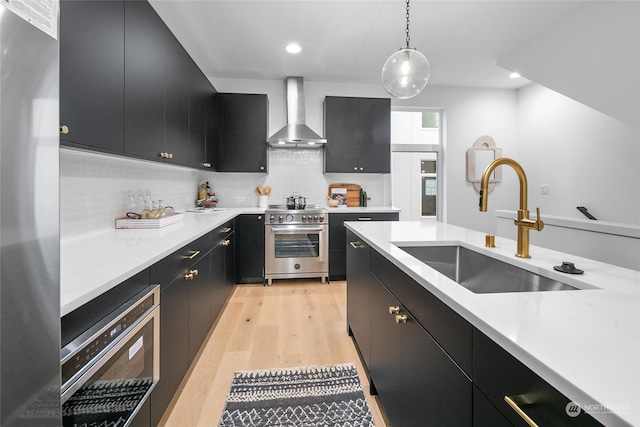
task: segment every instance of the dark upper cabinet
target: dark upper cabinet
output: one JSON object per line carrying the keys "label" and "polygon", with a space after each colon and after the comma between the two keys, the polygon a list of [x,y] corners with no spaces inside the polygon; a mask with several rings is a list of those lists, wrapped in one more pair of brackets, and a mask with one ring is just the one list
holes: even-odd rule
{"label": "dark upper cabinet", "polygon": [[147,1],[125,1],[125,8],[125,103],[125,152],[135,156],[160,159],[164,148],[164,105],[165,92],[164,88],[165,66],[165,39],[166,27]]}
{"label": "dark upper cabinet", "polygon": [[122,153],[124,149],[124,47],[125,5],[123,1],[63,1],[60,5],[60,125],[67,130],[61,132],[61,144],[107,152]]}
{"label": "dark upper cabinet", "polygon": [[[191,78],[192,74],[192,60],[172,34],[166,29],[165,34],[165,64],[164,87],[165,96],[164,107],[164,148],[160,144],[156,151],[168,153],[170,158],[166,160],[172,163],[183,165],[187,165],[189,161],[190,135],[190,98],[192,90]],[[151,152],[150,157],[159,154]]]}
{"label": "dark upper cabinet", "polygon": [[[189,58],[189,78],[190,84],[189,107],[189,166],[194,168],[203,169],[211,169],[213,161],[213,148],[215,145],[217,129],[217,122],[209,123],[208,104],[209,100],[214,98],[215,90],[208,80],[193,61]],[[207,141],[210,137],[213,145],[208,148]],[[217,110],[213,110],[212,114],[215,116]]]}
{"label": "dark upper cabinet", "polygon": [[325,173],[390,173],[390,99],[383,98],[326,97],[324,103],[324,131],[327,142],[325,150]]}
{"label": "dark upper cabinet", "polygon": [[214,166],[216,171],[225,172],[253,172],[264,173],[268,172],[267,161],[267,146],[266,142],[267,134],[268,102],[267,96],[263,94],[220,93],[218,97],[219,137],[214,158]]}

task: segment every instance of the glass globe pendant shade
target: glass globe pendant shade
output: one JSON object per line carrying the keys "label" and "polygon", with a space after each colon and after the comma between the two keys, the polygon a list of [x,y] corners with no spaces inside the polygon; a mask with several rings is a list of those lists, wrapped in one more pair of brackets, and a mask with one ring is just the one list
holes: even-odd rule
{"label": "glass globe pendant shade", "polygon": [[407,47],[401,49],[390,56],[386,61],[382,70],[382,82],[385,89],[392,96],[399,99],[406,99],[414,97],[422,91],[426,85],[430,75],[430,66],[428,61],[424,55],[414,48]]}

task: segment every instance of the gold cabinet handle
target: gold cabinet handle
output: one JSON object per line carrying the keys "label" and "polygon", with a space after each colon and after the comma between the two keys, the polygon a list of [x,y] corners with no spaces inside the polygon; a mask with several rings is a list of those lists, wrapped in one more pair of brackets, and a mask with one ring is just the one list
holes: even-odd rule
{"label": "gold cabinet handle", "polygon": [[359,249],[364,247],[364,246],[361,242],[357,241],[356,242],[350,241],[349,244],[355,249]]}
{"label": "gold cabinet handle", "polygon": [[534,427],[538,427],[538,424],[533,421],[518,405],[515,401],[514,401],[508,396],[504,396],[504,400],[529,426]]}
{"label": "gold cabinet handle", "polygon": [[194,252],[190,255],[184,256],[183,259],[190,259],[188,260],[194,259],[198,254],[199,256],[200,252],[199,250],[191,251]]}
{"label": "gold cabinet handle", "polygon": [[66,125],[61,125],[60,128],[60,133],[63,134],[68,134],[69,132],[69,127]]}
{"label": "gold cabinet handle", "polygon": [[174,154],[166,152],[161,152],[160,155],[161,158],[172,159]]}
{"label": "gold cabinet handle", "polygon": [[203,166],[206,168],[211,168],[211,164],[207,162],[206,162],[202,164],[204,165]]}
{"label": "gold cabinet handle", "polygon": [[190,270],[189,273],[190,274],[194,276],[197,276],[199,272],[197,269],[193,269],[195,270]]}
{"label": "gold cabinet handle", "polygon": [[260,214],[257,218],[258,220],[262,220],[262,216]]}
{"label": "gold cabinet handle", "polygon": [[361,221],[370,221],[373,219],[370,217],[359,217],[358,220]]}
{"label": "gold cabinet handle", "polygon": [[185,274],[184,279],[187,280],[193,280],[194,276],[192,273],[187,273],[189,274]]}
{"label": "gold cabinet handle", "polygon": [[226,247],[230,245],[230,240],[227,239],[222,241],[222,245]]}
{"label": "gold cabinet handle", "polygon": [[400,313],[400,307],[398,306],[389,306],[388,309],[389,314],[391,315],[395,315]]}
{"label": "gold cabinet handle", "polygon": [[398,325],[399,324],[407,323],[408,319],[407,315],[405,315],[397,314],[395,317],[395,321]]}
{"label": "gold cabinet handle", "polygon": [[227,233],[231,231],[232,229],[233,228],[226,227],[224,228],[223,228],[219,231],[222,233]]}
{"label": "gold cabinet handle", "polygon": [[353,171],[357,171],[358,169],[356,165],[353,169],[355,170]]}
{"label": "gold cabinet handle", "polygon": [[264,171],[265,169],[264,165],[263,167],[262,165],[260,168],[261,171]]}

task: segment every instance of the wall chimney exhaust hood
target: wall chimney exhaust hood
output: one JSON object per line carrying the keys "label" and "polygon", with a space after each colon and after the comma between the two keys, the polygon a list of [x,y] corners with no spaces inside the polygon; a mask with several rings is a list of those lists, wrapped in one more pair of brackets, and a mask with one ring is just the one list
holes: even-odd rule
{"label": "wall chimney exhaust hood", "polygon": [[305,124],[305,110],[303,81],[303,77],[287,77],[286,81],[287,113],[287,124],[268,139],[267,142],[270,146],[280,148],[321,148],[326,144],[327,140],[321,137]]}

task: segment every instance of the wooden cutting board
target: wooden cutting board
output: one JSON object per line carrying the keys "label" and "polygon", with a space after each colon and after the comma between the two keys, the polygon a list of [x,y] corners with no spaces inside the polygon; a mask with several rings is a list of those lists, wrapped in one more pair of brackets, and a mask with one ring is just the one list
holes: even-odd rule
{"label": "wooden cutting board", "polygon": [[328,192],[328,196],[331,197],[333,187],[334,188],[347,188],[347,207],[360,207],[360,194],[361,186],[356,184],[339,183],[329,184]]}

